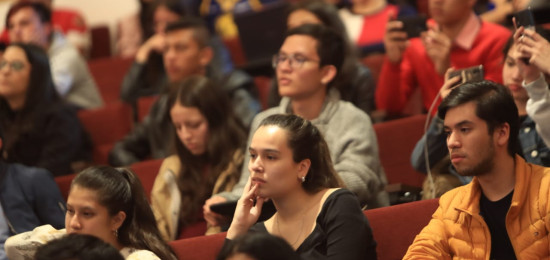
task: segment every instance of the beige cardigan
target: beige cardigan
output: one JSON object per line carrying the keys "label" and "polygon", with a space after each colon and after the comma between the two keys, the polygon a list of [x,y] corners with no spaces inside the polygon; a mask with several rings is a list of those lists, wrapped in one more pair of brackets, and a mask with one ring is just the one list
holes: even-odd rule
{"label": "beige cardigan", "polygon": [[[181,162],[176,154],[165,159],[162,164],[159,173],[156,178],[154,184],[151,194],[152,209],[161,235],[165,241],[171,241],[176,239],[178,234],[178,227],[181,204],[181,195],[177,183],[179,177],[181,166]],[[239,179],[241,171],[240,168],[242,166],[244,157],[242,150],[238,149],[233,155],[233,160],[223,172],[219,176],[214,186],[212,194],[216,194],[223,191],[231,191],[233,187]],[[210,229],[207,233],[211,233]]]}

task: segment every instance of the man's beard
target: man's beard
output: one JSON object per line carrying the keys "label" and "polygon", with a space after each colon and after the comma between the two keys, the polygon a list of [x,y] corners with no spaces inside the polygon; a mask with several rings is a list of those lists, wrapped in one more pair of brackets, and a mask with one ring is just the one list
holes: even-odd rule
{"label": "man's beard", "polygon": [[455,167],[458,173],[462,176],[480,176],[485,174],[491,171],[494,167],[494,158],[495,154],[492,139],[487,147],[488,151],[484,154],[486,155],[481,162],[480,162],[472,167],[463,169],[459,169]]}

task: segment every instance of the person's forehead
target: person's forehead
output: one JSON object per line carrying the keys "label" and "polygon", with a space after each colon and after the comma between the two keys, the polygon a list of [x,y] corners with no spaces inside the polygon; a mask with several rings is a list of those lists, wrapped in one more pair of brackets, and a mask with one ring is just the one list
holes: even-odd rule
{"label": "person's forehead", "polygon": [[20,9],[13,13],[10,17],[10,21],[12,21],[14,19],[20,19],[39,18],[38,14],[37,14],[33,8],[27,6],[27,7],[20,8]]}
{"label": "person's forehead", "polygon": [[184,43],[182,42],[189,43],[197,43],[197,42],[194,36],[194,30],[190,28],[183,28],[185,29],[180,29],[168,32],[165,35],[167,43]]}
{"label": "person's forehead", "polygon": [[484,121],[476,115],[477,104],[473,101],[471,101],[466,103],[456,106],[447,110],[447,112],[445,115],[444,123],[445,127],[454,127],[461,123],[468,122],[476,124],[477,123],[481,123]]}
{"label": "person's forehead", "polygon": [[317,56],[317,46],[318,41],[314,38],[310,36],[306,35],[292,35],[287,37],[281,47],[280,52],[288,54],[292,54],[299,53],[307,55],[308,54],[313,56]]}

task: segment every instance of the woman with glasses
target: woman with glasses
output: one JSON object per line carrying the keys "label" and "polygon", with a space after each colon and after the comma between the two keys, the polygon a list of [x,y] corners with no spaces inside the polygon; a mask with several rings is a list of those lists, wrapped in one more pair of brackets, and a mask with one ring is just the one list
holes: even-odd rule
{"label": "woman with glasses", "polygon": [[84,131],[76,115],[76,109],[65,103],[58,97],[51,75],[48,57],[44,51],[37,46],[24,44],[14,44],[7,47],[0,61],[0,126],[5,130],[4,149],[3,159],[10,163],[20,163],[25,165],[46,168],[56,176],[68,174],[83,169],[90,158],[90,144]]}

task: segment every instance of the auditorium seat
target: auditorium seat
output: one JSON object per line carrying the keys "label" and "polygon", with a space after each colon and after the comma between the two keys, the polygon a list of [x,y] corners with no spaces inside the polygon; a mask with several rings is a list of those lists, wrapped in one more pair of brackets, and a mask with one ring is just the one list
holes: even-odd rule
{"label": "auditorium seat", "polygon": [[[391,260],[402,259],[407,250],[414,238],[430,220],[433,213],[438,205],[438,199],[431,199],[433,200],[418,201],[387,207],[363,211],[365,215],[368,219],[373,232],[373,235],[377,243],[377,252],[379,260]],[[226,233],[221,233],[213,235],[197,237],[173,241],[169,243],[179,259],[194,260],[215,260],[223,245]]]}
{"label": "auditorium seat", "polygon": [[392,204],[401,203],[400,198],[402,192],[414,195],[411,200],[419,199],[419,194],[425,175],[414,170],[410,161],[410,157],[414,147],[423,134],[426,115],[421,114],[399,119],[378,123],[373,125],[377,137],[380,160],[385,171],[388,182],[387,192],[390,192],[390,201]]}
{"label": "auditorium seat", "polygon": [[120,100],[120,92],[123,79],[133,62],[133,58],[107,57],[105,58],[96,59],[88,61],[88,66],[102,97],[105,104],[108,104],[116,102]]}
{"label": "auditorium seat", "polygon": [[270,77],[262,76],[257,76],[253,78],[259,97],[260,102],[263,110],[267,109],[268,107],[268,101],[271,83],[271,79]]}
{"label": "auditorium seat", "polygon": [[156,96],[149,96],[141,97],[137,99],[137,116],[138,122],[141,122],[148,115],[150,110],[152,106],[158,99],[158,95],[154,95]]}
{"label": "auditorium seat", "polygon": [[155,179],[159,171],[163,161],[163,159],[155,159],[153,160],[148,160],[132,164],[129,168],[136,173],[140,180],[144,188],[147,198],[150,199],[150,195],[152,190]]}
{"label": "auditorium seat", "polygon": [[91,47],[89,55],[89,58],[92,59],[102,58],[111,56],[111,50],[110,31],[108,26],[104,25],[97,25],[99,26],[94,26],[90,28],[91,42]]}
{"label": "auditorium seat", "polygon": [[132,110],[130,106],[121,102],[116,102],[97,109],[89,110],[81,110],[78,112],[78,116],[81,122],[91,139],[93,147],[93,162],[97,164],[108,164],[108,154],[115,142],[121,139],[131,131],[133,125],[132,114]]}
{"label": "auditorium seat", "polygon": [[433,199],[429,200],[417,201],[386,207],[363,211],[369,222],[375,239],[377,243],[377,254],[378,260],[393,260],[402,259],[408,248],[412,243],[415,237],[429,222],[438,205],[438,199]]}

